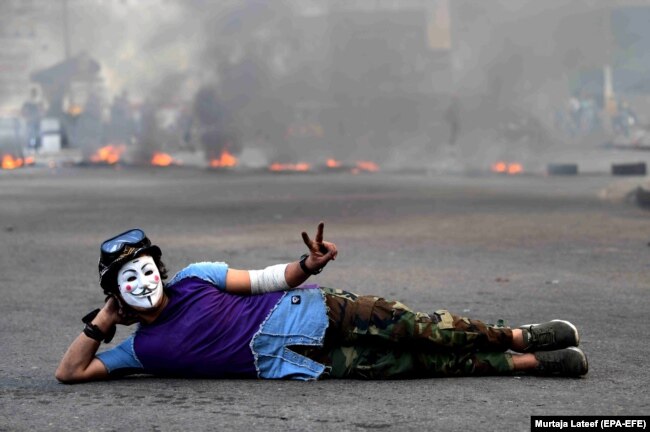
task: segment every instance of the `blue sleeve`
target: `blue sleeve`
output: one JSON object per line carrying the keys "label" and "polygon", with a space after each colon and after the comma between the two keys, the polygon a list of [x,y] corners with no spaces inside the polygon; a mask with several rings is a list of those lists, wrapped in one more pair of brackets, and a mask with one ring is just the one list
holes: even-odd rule
{"label": "blue sleeve", "polygon": [[144,369],[137,357],[134,350],[134,334],[132,334],[119,345],[107,351],[97,354],[96,356],[105,366],[110,374],[122,370],[129,369],[131,373],[136,373]]}
{"label": "blue sleeve", "polygon": [[191,277],[197,277],[213,284],[220,290],[225,290],[226,284],[226,276],[228,269],[228,265],[224,262],[203,262],[192,264],[180,271],[169,281],[169,286],[183,279]]}

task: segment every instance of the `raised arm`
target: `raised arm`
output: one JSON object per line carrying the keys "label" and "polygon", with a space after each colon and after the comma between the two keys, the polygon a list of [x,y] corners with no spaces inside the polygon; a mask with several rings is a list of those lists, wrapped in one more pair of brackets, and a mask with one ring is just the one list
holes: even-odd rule
{"label": "raised arm", "polygon": [[256,294],[289,289],[304,283],[311,275],[319,273],[330,260],[335,260],[338,252],[335,243],[324,241],[323,237],[324,227],[324,222],[320,222],[313,241],[306,232],[302,232],[302,238],[309,250],[307,257],[287,264],[280,264],[268,267],[262,270],[245,270],[229,269],[226,278],[226,291],[241,294]]}

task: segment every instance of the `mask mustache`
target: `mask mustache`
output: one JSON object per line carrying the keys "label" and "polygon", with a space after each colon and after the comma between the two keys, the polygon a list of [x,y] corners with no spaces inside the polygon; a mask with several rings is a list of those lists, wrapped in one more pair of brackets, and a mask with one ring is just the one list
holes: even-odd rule
{"label": "mask mustache", "polygon": [[157,283],[153,283],[155,284],[151,284],[143,286],[139,291],[134,291],[130,294],[136,297],[144,297],[148,296],[155,291],[159,284]]}

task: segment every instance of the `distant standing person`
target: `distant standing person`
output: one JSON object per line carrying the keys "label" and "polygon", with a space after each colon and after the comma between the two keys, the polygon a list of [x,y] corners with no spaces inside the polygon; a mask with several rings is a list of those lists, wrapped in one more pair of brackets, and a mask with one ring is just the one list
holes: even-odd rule
{"label": "distant standing person", "polygon": [[110,142],[116,144],[131,145],[135,134],[135,125],[134,118],[127,92],[123,91],[121,94],[115,97],[110,110],[110,129],[107,134]]}
{"label": "distant standing person", "polygon": [[27,147],[32,150],[37,150],[40,146],[40,123],[43,112],[43,108],[42,104],[38,99],[38,94],[36,89],[32,87],[30,94],[30,99],[23,104],[21,111],[21,113],[26,122],[27,136],[28,141],[27,143]]}
{"label": "distant standing person", "polygon": [[445,120],[447,121],[449,128],[449,144],[454,145],[457,141],[460,130],[460,104],[458,96],[454,96],[451,101],[445,113]]}

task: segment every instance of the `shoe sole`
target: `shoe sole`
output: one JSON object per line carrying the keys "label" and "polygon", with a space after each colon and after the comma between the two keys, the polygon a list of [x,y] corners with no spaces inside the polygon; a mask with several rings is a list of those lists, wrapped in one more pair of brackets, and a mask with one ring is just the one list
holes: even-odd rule
{"label": "shoe sole", "polygon": [[576,376],[580,376],[585,375],[587,374],[589,369],[588,365],[588,361],[583,351],[576,347],[569,347],[565,349],[571,350],[576,352],[580,355],[582,362],[583,368],[583,372],[579,374],[575,375]]}
{"label": "shoe sole", "polygon": [[[576,327],[571,322],[564,320],[554,319],[556,320],[552,320],[549,322],[559,322],[563,323],[567,325],[571,328],[575,336],[576,344],[574,347],[580,346],[579,345],[580,340],[578,331]],[[544,323],[538,323],[536,324],[528,324],[520,326],[519,327],[519,328],[523,328],[531,326],[540,325]],[[571,347],[567,347],[565,348],[569,348]]]}
{"label": "shoe sole", "polygon": [[[550,373],[542,371],[539,375],[546,376],[555,376],[574,377],[574,378],[586,375],[589,370],[588,361],[584,352],[580,349],[576,347],[570,347],[559,350],[565,352],[569,350],[573,352],[577,353],[580,359],[580,370],[575,372],[554,372]],[[538,361],[543,361],[545,360],[538,359]],[[542,355],[542,352],[538,353]],[[548,353],[547,351],[543,353]]]}

